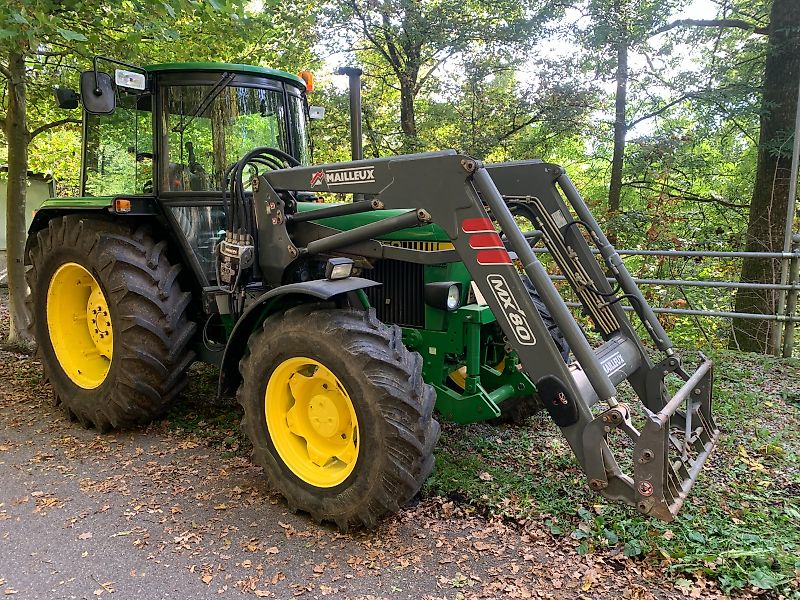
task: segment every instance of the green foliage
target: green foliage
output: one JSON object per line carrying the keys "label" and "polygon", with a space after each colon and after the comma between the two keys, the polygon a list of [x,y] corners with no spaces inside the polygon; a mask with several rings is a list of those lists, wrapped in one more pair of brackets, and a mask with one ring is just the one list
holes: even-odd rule
{"label": "green foliage", "polygon": [[[738,250],[744,239],[756,163],[765,37],[739,28],[674,28],[652,36],[688,4],[683,0],[575,0],[565,12],[563,4],[521,2],[479,3],[340,0],[328,5],[297,0],[264,2],[257,13],[243,0],[210,3],[197,0],[126,0],[118,4],[102,1],[15,0],[0,6],[0,59],[19,42],[29,49],[29,130],[66,118],[79,118],[80,112],[55,110],[51,95],[53,85],[74,87],[94,52],[123,58],[135,63],[206,60],[253,63],[290,70],[325,65],[320,53],[339,52],[339,65],[351,60],[364,68],[364,146],[367,157],[451,147],[490,161],[541,158],[564,165],[602,223],[615,233],[618,247]],[[613,94],[608,86],[614,73],[615,47],[621,33],[628,37],[630,68],[627,141],[621,212],[609,220],[605,215],[612,148]],[[78,192],[79,126],[69,123],[32,138],[30,168],[53,172],[62,194]],[[334,162],[350,158],[346,92],[325,85],[309,98],[327,109],[326,120],[312,123],[314,162]],[[630,269],[641,278],[736,279],[740,265],[734,261],[630,260]],[[667,288],[644,285],[648,298],[661,307],[731,309],[733,294],[712,288]],[[671,335],[683,345],[722,345],[729,330],[726,321],[662,317]],[[770,2],[735,0],[726,4],[721,16],[765,26]],[[403,94],[412,98],[414,132],[408,133],[409,114],[401,108]],[[8,95],[0,93],[0,119],[4,114]],[[786,152],[785,140],[777,142],[776,151]]]}
{"label": "green foliage", "polygon": [[[85,0],[64,3],[58,0],[16,0],[0,6],[0,64],[7,49],[20,48],[28,54],[28,118],[30,131],[66,118],[80,120],[80,110],[66,111],[56,108],[51,91],[57,86],[77,88],[78,73],[91,67],[91,56],[101,54],[140,64],[193,60],[242,62],[292,70],[316,64],[310,49],[314,36],[296,34],[311,29],[313,7],[310,3],[290,0],[279,5],[267,2],[260,12],[247,11],[243,0],[229,0],[211,3],[200,0],[172,0],[108,2],[101,0]],[[59,128],[46,130],[33,138],[30,153],[30,168],[35,171],[52,172],[61,195],[73,195],[79,192],[80,128],[76,123],[68,123]],[[5,116],[7,94],[0,94],[0,120]],[[0,77],[0,90],[6,87],[6,81]]]}

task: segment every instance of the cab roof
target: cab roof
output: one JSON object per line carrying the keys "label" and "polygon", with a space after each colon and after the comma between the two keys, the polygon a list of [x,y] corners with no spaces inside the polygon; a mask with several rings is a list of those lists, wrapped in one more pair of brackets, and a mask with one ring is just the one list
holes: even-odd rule
{"label": "cab roof", "polygon": [[258,66],[240,64],[207,62],[177,62],[173,63],[168,63],[148,65],[143,68],[149,73],[183,71],[228,72],[255,75],[260,75],[275,79],[279,79],[299,87],[305,90],[306,85],[303,79],[298,76],[284,71]]}

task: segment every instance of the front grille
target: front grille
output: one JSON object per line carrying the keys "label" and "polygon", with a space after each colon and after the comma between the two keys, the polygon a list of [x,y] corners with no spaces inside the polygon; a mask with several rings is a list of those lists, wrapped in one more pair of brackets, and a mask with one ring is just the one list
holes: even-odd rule
{"label": "front grille", "polygon": [[364,270],[360,276],[384,284],[365,290],[372,306],[376,309],[377,316],[381,321],[409,327],[424,327],[424,283],[423,265],[393,260],[380,260],[373,269]]}
{"label": "front grille", "polygon": [[382,245],[389,245],[418,251],[429,252],[447,250],[451,250],[455,247],[452,243],[448,242],[411,241],[410,241],[383,241]]}

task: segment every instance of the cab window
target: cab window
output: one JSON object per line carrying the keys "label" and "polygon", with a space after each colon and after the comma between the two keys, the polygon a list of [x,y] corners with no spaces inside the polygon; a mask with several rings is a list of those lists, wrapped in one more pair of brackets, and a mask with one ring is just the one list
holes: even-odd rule
{"label": "cab window", "polygon": [[86,139],[84,165],[84,194],[88,196],[134,195],[152,193],[153,147],[151,95],[121,93],[114,112],[109,115],[86,115]]}
{"label": "cab window", "polygon": [[259,146],[270,146],[289,152],[287,140],[286,113],[282,92],[265,89],[232,86],[222,87],[210,85],[173,85],[164,90],[163,123],[166,148],[161,161],[161,189],[168,191],[211,191],[223,189],[226,169],[248,152]]}

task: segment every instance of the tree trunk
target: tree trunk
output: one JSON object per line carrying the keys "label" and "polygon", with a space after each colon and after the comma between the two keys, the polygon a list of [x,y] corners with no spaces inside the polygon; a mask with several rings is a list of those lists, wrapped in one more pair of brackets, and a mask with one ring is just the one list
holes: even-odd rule
{"label": "tree trunk", "polygon": [[[763,84],[762,107],[756,179],[750,209],[746,240],[746,251],[780,252],[783,248],[784,224],[789,201],[788,194],[791,161],[792,135],[794,130],[800,66],[800,3],[796,0],[774,0],[771,12],[768,42]],[[780,327],[780,323],[773,321],[734,319],[730,347],[753,352],[777,351],[770,342],[773,327]],[[742,290],[737,291],[735,307],[736,312],[767,314],[775,312],[778,292],[771,290]],[[745,282],[778,283],[781,267],[778,260],[744,259],[740,281]]]}
{"label": "tree trunk", "polygon": [[26,77],[23,53],[13,51],[9,53],[8,69],[11,75],[8,85],[8,107],[6,119],[6,137],[8,148],[8,176],[6,206],[7,214],[6,222],[7,258],[10,319],[9,342],[13,343],[30,338],[27,333],[28,320],[25,304],[27,286],[25,278],[24,251],[26,239],[26,202],[28,160],[27,153],[29,138],[26,115]]}
{"label": "tree trunk", "polygon": [[626,132],[627,134],[626,114],[628,71],[628,38],[625,25],[622,21],[621,8],[617,2],[617,17],[620,21],[618,29],[616,83],[614,133],[614,141],[609,190],[609,210],[611,216],[617,214],[621,207],[621,196]]}
{"label": "tree trunk", "polygon": [[415,84],[406,78],[401,78],[400,86],[401,100],[400,113],[401,129],[404,135],[403,145],[403,152],[408,153],[414,152],[418,149],[417,130],[414,102],[415,96]]}

